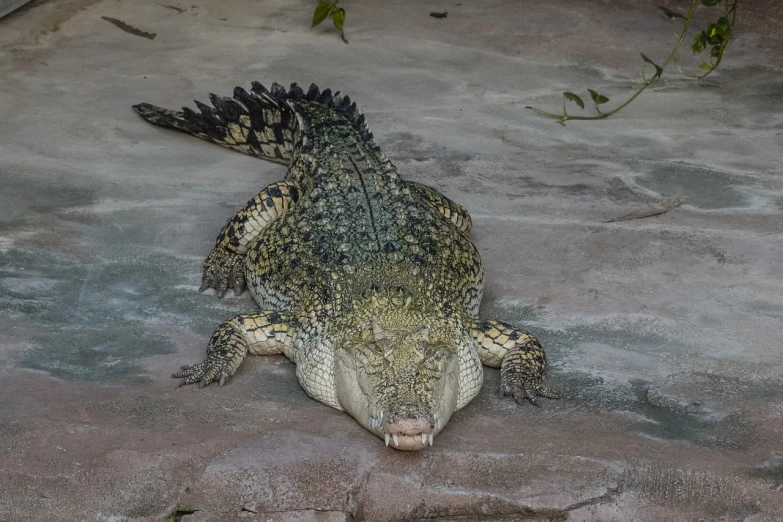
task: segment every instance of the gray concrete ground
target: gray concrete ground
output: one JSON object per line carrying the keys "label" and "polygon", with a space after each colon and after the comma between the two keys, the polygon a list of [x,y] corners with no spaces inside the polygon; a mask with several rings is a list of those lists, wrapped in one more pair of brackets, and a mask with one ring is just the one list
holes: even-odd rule
{"label": "gray concrete ground", "polygon": [[[741,2],[737,35],[719,72],[699,83],[671,74],[613,120],[558,126],[524,109],[527,104],[557,110],[560,91],[592,87],[618,101],[638,83],[639,50],[657,59],[674,44],[670,26],[651,1],[455,2],[346,1],[348,46],[326,28],[309,29],[312,1],[65,0],[33,3],[0,21],[0,488],[0,521],[243,520],[783,520],[783,364],[780,357],[783,320],[783,95],[781,9],[776,1]],[[390,450],[346,415],[310,400],[296,383],[293,365],[281,357],[251,358],[225,388],[175,389],[172,370],[201,359],[210,331],[228,316],[255,308],[249,296],[218,298],[197,292],[201,264],[223,222],[262,186],[281,177],[285,169],[145,124],[129,107],[142,100],[174,108],[254,81],[315,83],[348,92],[365,112],[381,145],[405,177],[434,185],[469,209],[489,281],[481,315],[524,325],[543,339],[552,365],[550,384],[563,391],[563,400],[522,407],[497,397],[498,371],[487,370],[485,390],[452,421],[433,448],[411,455]],[[659,217],[608,223],[612,218],[653,208],[665,196],[687,196],[685,205]],[[113,17],[157,36],[153,41],[124,32],[100,17]],[[446,20],[427,16],[446,9]]]}
{"label": "gray concrete ground", "polygon": [[0,18],[12,12],[30,1],[31,0],[0,0]]}

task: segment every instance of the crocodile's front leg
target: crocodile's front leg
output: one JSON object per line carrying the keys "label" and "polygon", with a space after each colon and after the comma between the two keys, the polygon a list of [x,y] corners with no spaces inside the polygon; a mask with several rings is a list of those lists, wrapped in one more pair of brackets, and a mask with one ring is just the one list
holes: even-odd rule
{"label": "crocodile's front leg", "polygon": [[221,387],[231,375],[233,375],[248,353],[256,355],[267,355],[284,353],[294,361],[293,339],[295,334],[294,317],[288,314],[271,311],[257,313],[237,315],[221,324],[214,332],[208,346],[206,360],[196,365],[182,367],[180,372],[175,373],[171,377],[182,378],[181,386],[198,382],[200,388],[216,380]]}
{"label": "crocodile's front leg", "polygon": [[281,181],[269,185],[250,201],[225,224],[217,238],[215,246],[205,261],[201,287],[198,291],[203,291],[209,288],[215,288],[218,297],[222,297],[229,288],[233,288],[237,296],[241,293],[245,284],[245,269],[244,256],[249,246],[272,222],[285,214],[301,197],[301,189],[297,183],[292,181]]}
{"label": "crocodile's front leg", "polygon": [[517,329],[506,323],[498,321],[476,321],[471,326],[470,331],[476,342],[480,359],[483,365],[501,368],[501,377],[500,396],[511,395],[520,405],[525,399],[537,406],[536,395],[552,399],[559,398],[557,393],[543,386],[547,365],[546,356],[538,339],[525,330]]}

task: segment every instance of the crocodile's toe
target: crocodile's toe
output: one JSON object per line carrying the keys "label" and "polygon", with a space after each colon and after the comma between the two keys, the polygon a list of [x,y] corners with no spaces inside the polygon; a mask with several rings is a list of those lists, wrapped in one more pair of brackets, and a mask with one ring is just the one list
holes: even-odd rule
{"label": "crocodile's toe", "polygon": [[546,374],[547,363],[545,354],[538,340],[531,336],[523,343],[516,346],[507,352],[502,361],[501,368],[501,383],[499,393],[501,397],[509,395],[520,405],[527,401],[538,407],[536,398],[540,396],[552,399],[559,398],[558,394],[543,385]]}
{"label": "crocodile's toe", "polygon": [[191,384],[199,383],[199,389],[213,382],[218,382],[218,386],[223,386],[228,379],[232,376],[247,354],[247,343],[239,332],[230,325],[223,323],[214,331],[207,350],[207,358],[203,362],[189,366],[182,366],[180,371],[173,374],[172,378],[182,378],[179,387]]}
{"label": "crocodile's toe", "polygon": [[244,263],[244,256],[229,251],[221,247],[215,247],[210,253],[204,263],[204,269],[202,279],[202,283],[199,289],[200,293],[209,288],[215,288],[216,294],[219,298],[224,296],[228,289],[234,289],[235,295],[240,295],[245,286]]}
{"label": "crocodile's toe", "polygon": [[502,398],[506,396],[510,396],[514,399],[516,403],[521,405],[526,401],[535,406],[539,406],[536,397],[543,397],[553,399],[559,399],[560,397],[558,393],[542,385],[532,385],[525,387],[520,387],[508,386],[501,384],[498,395]]}

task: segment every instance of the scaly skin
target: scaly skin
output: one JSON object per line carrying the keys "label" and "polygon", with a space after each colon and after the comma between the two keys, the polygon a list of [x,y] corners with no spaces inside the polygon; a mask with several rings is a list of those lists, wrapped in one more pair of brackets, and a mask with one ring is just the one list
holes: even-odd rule
{"label": "scaly skin", "polygon": [[416,450],[428,445],[453,415],[479,392],[483,379],[482,364],[501,368],[501,395],[510,395],[518,402],[557,395],[543,387],[547,359],[536,337],[505,323],[476,319],[483,286],[483,271],[478,251],[468,237],[472,222],[466,210],[430,187],[401,179],[392,163],[380,151],[362,117],[348,98],[312,87],[306,94],[293,84],[289,92],[275,83],[270,91],[255,83],[252,94],[237,88],[234,99],[211,96],[215,109],[198,103],[201,113],[168,111],[144,103],[134,108],[151,123],[172,127],[232,149],[289,165],[285,181],[271,184],[226,223],[205,263],[201,290],[212,287],[220,297],[231,287],[239,294],[245,284],[264,311],[236,316],[217,327],[209,344],[205,361],[174,374],[183,384],[224,384],[248,354],[284,354],[297,365],[297,376],[305,391],[318,401],[349,413],[364,427],[397,449]]}

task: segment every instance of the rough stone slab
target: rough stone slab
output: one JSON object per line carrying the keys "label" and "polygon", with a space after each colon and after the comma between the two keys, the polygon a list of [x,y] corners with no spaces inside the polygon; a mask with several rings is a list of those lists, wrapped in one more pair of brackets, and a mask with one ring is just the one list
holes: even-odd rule
{"label": "rough stone slab", "polygon": [[[312,2],[63,0],[37,3],[0,20],[0,413],[0,521],[158,521],[174,514],[183,521],[610,520],[779,520],[783,509],[783,374],[780,327],[783,316],[783,180],[781,176],[782,6],[773,0],[740,3],[738,30],[719,71],[699,83],[670,74],[612,120],[560,126],[536,117],[525,105],[557,110],[564,90],[596,89],[618,102],[638,84],[639,51],[659,60],[672,44],[670,25],[650,1],[487,2],[458,5],[398,2],[347,3],[346,46],[327,26],[311,29]],[[297,384],[292,364],[280,357],[251,358],[225,388],[177,389],[169,376],[179,365],[200,361],[211,330],[228,316],[255,308],[248,295],[218,299],[198,292],[201,263],[226,219],[263,186],[281,177],[284,169],[145,124],[129,107],[142,100],[174,108],[254,81],[315,83],[348,93],[364,112],[381,146],[405,177],[434,185],[470,210],[488,278],[482,315],[521,324],[541,336],[552,364],[551,385],[563,392],[562,400],[524,408],[497,397],[498,373],[487,369],[485,390],[453,419],[431,449],[412,455],[390,450],[345,415],[310,400]],[[607,220],[653,208],[669,196],[687,196],[686,204],[661,216],[607,224]],[[100,17],[113,17],[157,37],[152,41],[122,31]],[[433,19],[428,13],[447,9],[447,19]],[[702,8],[698,28],[710,21]]]}

